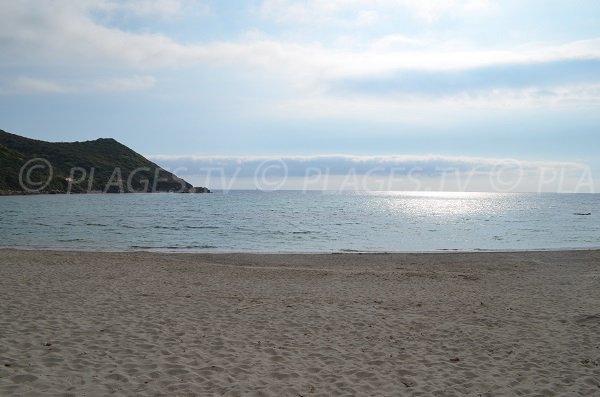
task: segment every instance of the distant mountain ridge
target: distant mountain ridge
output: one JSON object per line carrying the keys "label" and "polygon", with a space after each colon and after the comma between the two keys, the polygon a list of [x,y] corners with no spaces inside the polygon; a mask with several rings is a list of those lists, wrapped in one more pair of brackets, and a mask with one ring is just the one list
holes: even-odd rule
{"label": "distant mountain ridge", "polygon": [[48,142],[24,137],[0,130],[0,194],[53,193],[82,193],[103,192],[107,193],[130,192],[210,192],[206,187],[194,188],[191,184],[162,168],[126,146],[111,138],[101,138],[93,141],[73,142]]}

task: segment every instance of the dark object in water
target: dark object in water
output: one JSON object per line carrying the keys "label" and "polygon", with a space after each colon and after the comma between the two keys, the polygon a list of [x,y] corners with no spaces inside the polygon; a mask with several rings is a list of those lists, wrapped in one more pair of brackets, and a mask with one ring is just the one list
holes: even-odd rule
{"label": "dark object in water", "polygon": [[583,216],[588,216],[592,214],[590,213],[574,213],[574,215]]}
{"label": "dark object in water", "polygon": [[577,324],[582,325],[600,325],[600,314],[590,314],[586,315],[580,315],[578,316],[574,319]]}

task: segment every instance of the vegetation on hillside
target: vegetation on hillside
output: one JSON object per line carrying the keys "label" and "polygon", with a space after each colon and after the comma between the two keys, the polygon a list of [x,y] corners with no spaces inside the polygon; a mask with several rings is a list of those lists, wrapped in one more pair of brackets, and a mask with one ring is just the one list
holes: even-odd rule
{"label": "vegetation on hillside", "polygon": [[31,139],[0,130],[0,193],[13,194],[37,192],[41,193],[130,192],[207,192],[205,188],[194,188],[190,184],[113,139],[105,138],[82,142],[66,142],[54,143]]}

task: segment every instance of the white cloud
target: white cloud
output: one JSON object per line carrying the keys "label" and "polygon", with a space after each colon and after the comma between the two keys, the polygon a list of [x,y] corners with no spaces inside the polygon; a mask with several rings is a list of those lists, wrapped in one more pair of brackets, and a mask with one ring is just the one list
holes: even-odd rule
{"label": "white cloud", "polygon": [[97,82],[95,86],[98,90],[111,92],[132,91],[151,89],[155,84],[156,80],[153,76],[143,75],[135,75],[128,78],[119,78]]}
{"label": "white cloud", "polygon": [[153,76],[143,75],[135,75],[131,77],[107,79],[103,79],[95,81],[84,81],[76,80],[65,82],[58,82],[46,79],[35,78],[26,76],[20,76],[13,80],[5,83],[0,89],[0,94],[7,95],[46,94],[84,94],[98,92],[122,92],[144,90],[151,89],[155,84],[156,80]]}
{"label": "white cloud", "polygon": [[598,104],[600,101],[600,83],[594,83],[590,84],[563,85],[540,88],[508,89],[495,89],[479,92],[481,93],[465,93],[455,96],[446,99],[447,103],[452,102],[458,106],[485,107],[493,106],[497,107],[510,108],[540,107],[547,106],[562,106],[572,104],[584,105],[587,104]]}
{"label": "white cloud", "polygon": [[28,77],[24,76],[19,76],[5,89],[1,90],[8,93],[23,94],[33,94],[37,93],[50,94],[62,94],[75,92],[74,88],[53,81]]}
{"label": "white cloud", "polygon": [[479,16],[483,14],[487,14],[495,11],[497,7],[494,2],[486,0],[424,0],[406,0],[399,2],[413,11],[420,18],[430,23],[449,15],[453,16],[470,15]]}
{"label": "white cloud", "polygon": [[405,35],[399,34],[389,34],[381,37],[375,40],[371,44],[371,51],[384,51],[397,50],[405,48],[416,47],[422,47],[428,44],[421,39],[412,38]]}
{"label": "white cloud", "polygon": [[444,43],[428,43],[427,47],[390,50],[390,46],[399,44],[419,44],[418,40],[396,35],[386,36],[374,41],[372,47],[361,51],[352,51],[327,47],[319,43],[301,43],[281,41],[264,37],[239,41],[222,41],[203,44],[183,44],[161,34],[130,32],[102,25],[93,20],[90,13],[93,8],[89,0],[75,6],[66,6],[64,2],[53,3],[54,8],[44,1],[36,8],[26,2],[4,2],[0,4],[0,38],[3,42],[4,56],[1,62],[6,65],[38,65],[43,62],[62,65],[91,63],[143,69],[165,67],[203,65],[256,66],[271,72],[287,72],[294,76],[310,75],[314,78],[375,74],[402,69],[420,69],[437,70],[464,69],[496,64],[539,62],[577,58],[600,58],[600,39],[583,40],[569,43],[540,45],[499,50],[446,47]]}
{"label": "white cloud", "polygon": [[433,23],[444,17],[451,17],[455,18],[467,16],[478,16],[492,12],[497,8],[494,2],[487,0],[310,0],[306,1],[288,0],[263,0],[260,7],[261,16],[282,23],[323,24],[326,23],[351,24],[361,25],[367,15],[369,23],[374,23],[383,16],[388,17],[407,13],[426,23]]}
{"label": "white cloud", "polygon": [[599,182],[593,179],[589,168],[584,164],[572,162],[546,161],[531,161],[506,158],[495,158],[429,155],[423,156],[392,155],[388,156],[357,156],[349,155],[233,157],[225,156],[172,156],[157,155],[148,157],[153,161],[200,186],[208,186],[213,189],[245,188],[256,189],[363,190],[431,190],[454,191],[565,191],[588,192]]}
{"label": "white cloud", "polygon": [[[183,60],[198,57],[197,51],[191,46],[184,46],[158,33],[134,33],[104,24],[101,17],[97,20],[97,13],[121,13],[134,12],[138,15],[176,15],[179,11],[179,2],[141,2],[146,6],[137,7],[135,2],[114,2],[106,0],[89,0],[75,1],[61,0],[50,2],[26,1],[0,3],[0,38],[3,43],[3,64],[14,65],[32,64],[37,65],[42,62],[47,62],[52,65],[85,64],[144,67],[149,66],[172,65]],[[167,57],[163,62],[162,57]]]}
{"label": "white cloud", "polygon": [[[99,0],[78,2],[58,1],[51,4],[46,2],[1,2],[0,7],[0,38],[3,42],[4,56],[1,63],[11,65],[50,63],[62,65],[91,63],[142,69],[181,66],[206,65],[255,66],[270,72],[288,73],[295,77],[300,75],[324,78],[375,74],[404,69],[450,70],[471,68],[497,64],[543,62],[566,59],[600,58],[600,39],[583,40],[560,44],[540,44],[507,49],[479,49],[432,42],[424,43],[420,40],[399,35],[388,35],[375,40],[367,50],[355,51],[332,48],[320,43],[303,43],[278,40],[262,36],[239,41],[221,41],[199,44],[183,44],[159,33],[134,33],[103,25],[93,20],[91,11],[103,2]],[[313,2],[321,9],[336,9],[347,3],[364,3],[341,0],[330,2]],[[439,3],[450,4],[456,2],[471,4],[474,0],[447,0]],[[405,1],[415,7],[422,2]]]}
{"label": "white cloud", "polygon": [[374,167],[402,167],[407,172],[412,168],[417,168],[432,173],[438,173],[449,168],[464,170],[477,169],[481,171],[490,171],[499,166],[512,167],[518,167],[528,172],[549,168],[566,169],[570,171],[584,170],[585,164],[575,162],[553,161],[534,161],[505,158],[458,156],[428,155],[390,155],[370,156],[335,154],[329,155],[265,156],[207,156],[185,155],[148,155],[149,159],[179,167],[183,164],[190,166],[190,171],[198,167],[225,167],[229,168],[244,167],[252,168],[260,165],[265,162],[282,162],[288,164],[288,172],[297,174],[299,170],[303,174],[304,169],[310,167],[323,168],[329,168],[336,172],[345,172],[351,168],[356,168],[358,173],[365,172]]}
{"label": "white cloud", "polygon": [[129,0],[125,1],[119,0],[83,0],[88,2],[88,6],[109,16],[116,14],[122,14],[126,16],[139,17],[150,17],[171,18],[186,15],[206,15],[210,13],[210,7],[206,4],[198,0]]}
{"label": "white cloud", "polygon": [[[161,34],[125,31],[102,23],[94,18],[93,11],[103,8],[109,12],[131,12],[175,15],[191,4],[175,0],[145,2],[138,8],[134,7],[138,2],[122,2],[94,0],[42,2],[40,1],[0,2],[0,40],[3,44],[3,55],[0,66],[38,68],[42,65],[85,71],[85,66],[116,68],[135,77],[92,83],[99,90],[130,90],[151,88],[156,81],[147,74],[148,70],[188,67],[187,72],[196,67],[212,67],[220,73],[254,72],[277,77],[278,82],[288,94],[269,106],[269,110],[289,110],[289,114],[315,115],[349,112],[354,115],[393,114],[398,109],[414,108],[417,103],[423,107],[442,105],[523,106],[598,101],[598,91],[594,85],[527,88],[518,90],[493,87],[484,92],[457,94],[449,97],[427,98],[427,103],[411,97],[360,98],[356,96],[337,97],[329,92],[329,83],[346,78],[382,76],[404,70],[423,70],[434,71],[467,70],[486,66],[551,62],[578,59],[600,59],[600,38],[563,43],[534,44],[502,49],[480,49],[461,44],[418,39],[397,34],[387,35],[374,40],[362,49],[333,48],[321,43],[308,43],[278,40],[258,34],[235,40],[185,44]],[[479,12],[494,6],[492,2],[471,0],[416,1],[402,0],[346,0],[295,2],[281,0],[262,2],[264,12],[310,19],[317,13],[336,15],[341,11],[351,10],[366,23],[379,17],[389,9],[409,9],[427,19],[434,19],[454,12]],[[38,84],[38,89],[57,92],[64,91],[66,87]]]}
{"label": "white cloud", "polygon": [[470,93],[466,92],[440,97],[429,97],[407,96],[402,97],[354,96],[332,96],[321,94],[277,100],[253,111],[255,115],[269,116],[274,119],[294,120],[300,122],[307,119],[347,119],[372,120],[413,125],[429,125],[443,130],[448,127],[448,120],[464,117],[477,112],[493,109],[497,111],[518,111],[526,109],[535,109],[558,110],[570,107],[597,107],[600,102],[600,84],[561,86],[542,89],[536,88],[514,89],[495,89]]}

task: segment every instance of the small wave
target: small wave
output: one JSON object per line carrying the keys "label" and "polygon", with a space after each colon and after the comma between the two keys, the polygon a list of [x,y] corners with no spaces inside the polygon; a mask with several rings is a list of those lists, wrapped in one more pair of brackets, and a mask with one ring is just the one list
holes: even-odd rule
{"label": "small wave", "polygon": [[183,246],[175,245],[176,246],[171,246],[157,247],[157,249],[178,250],[201,249],[214,249],[218,248],[216,246],[208,245],[187,245]]}
{"label": "small wave", "polygon": [[188,245],[186,246],[181,246],[169,247],[169,249],[216,249],[219,247],[212,245]]}
{"label": "small wave", "polygon": [[208,245],[177,245],[157,246],[135,245],[130,246],[131,249],[150,250],[180,250],[203,249],[216,249],[219,247],[212,245]]}
{"label": "small wave", "polygon": [[205,225],[207,226],[194,226],[186,225],[185,228],[192,229],[219,229],[219,227],[217,226]]}
{"label": "small wave", "polygon": [[99,223],[85,223],[86,226],[91,226],[106,227],[110,225]]}

